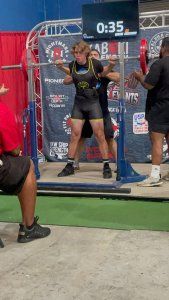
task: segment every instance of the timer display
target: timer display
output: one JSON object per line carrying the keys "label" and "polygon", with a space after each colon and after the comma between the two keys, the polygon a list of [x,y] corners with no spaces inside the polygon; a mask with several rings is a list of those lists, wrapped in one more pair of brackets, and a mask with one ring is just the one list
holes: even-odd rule
{"label": "timer display", "polygon": [[111,2],[92,4],[87,4],[82,6],[82,12],[83,34],[83,39],[87,41],[94,40],[119,39],[129,37],[134,37],[138,35],[139,31],[139,19],[138,0],[115,0]]}

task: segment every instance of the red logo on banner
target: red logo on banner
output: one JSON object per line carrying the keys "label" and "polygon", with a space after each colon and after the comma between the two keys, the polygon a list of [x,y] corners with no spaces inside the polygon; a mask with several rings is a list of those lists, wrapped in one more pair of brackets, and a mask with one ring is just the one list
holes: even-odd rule
{"label": "red logo on banner", "polygon": [[118,125],[115,119],[111,117],[112,124],[112,128],[114,132],[114,138],[116,138],[119,134],[119,130]]}
{"label": "red logo on banner", "polygon": [[118,43],[116,42],[110,42],[108,45],[108,49],[110,54],[114,55],[118,53]]}
{"label": "red logo on banner", "polygon": [[66,124],[69,128],[71,125],[71,116],[70,118],[66,120]]}
{"label": "red logo on banner", "polygon": [[61,96],[60,95],[56,95],[52,98],[54,98],[55,102],[62,102]]}
{"label": "red logo on banner", "polygon": [[46,56],[48,60],[48,62],[53,62],[53,60],[66,59],[67,59],[69,51],[68,46],[63,42],[59,40],[55,40],[48,44],[45,50]]}
{"label": "red logo on banner", "polygon": [[58,47],[53,49],[54,53],[54,60],[61,59],[63,56],[63,50],[60,48]]}

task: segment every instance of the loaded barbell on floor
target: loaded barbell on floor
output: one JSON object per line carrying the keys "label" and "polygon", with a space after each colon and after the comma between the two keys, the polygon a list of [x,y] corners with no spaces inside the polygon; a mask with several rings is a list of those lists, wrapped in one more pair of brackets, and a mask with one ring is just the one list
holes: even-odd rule
{"label": "loaded barbell on floor", "polygon": [[[57,61],[40,63],[37,60],[36,56],[32,50],[27,50],[25,49],[22,53],[21,59],[21,63],[18,65],[1,66],[1,70],[5,70],[20,69],[23,73],[26,79],[28,80],[28,69],[33,68],[34,70],[33,74],[34,74],[35,81],[39,74],[39,72],[38,68],[42,66],[55,65],[57,65]],[[140,51],[139,56],[132,56],[126,57],[123,59],[128,60],[132,59],[139,60],[140,62],[140,67],[142,70],[143,74],[146,74],[148,70],[148,64],[151,59],[154,59],[160,57],[158,56],[152,56],[152,55],[148,53],[148,43],[146,39],[142,39],[140,42]],[[32,64],[27,64],[27,51],[30,51],[31,63]],[[114,59],[117,60],[119,59],[119,56],[113,56]],[[63,64],[68,64],[71,62],[67,61],[63,61]],[[108,59],[104,59],[100,61],[108,61]]]}

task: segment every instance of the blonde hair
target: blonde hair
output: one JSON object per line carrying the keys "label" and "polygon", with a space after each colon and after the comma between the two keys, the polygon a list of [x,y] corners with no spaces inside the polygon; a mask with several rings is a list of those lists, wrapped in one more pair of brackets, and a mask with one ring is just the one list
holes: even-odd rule
{"label": "blonde hair", "polygon": [[90,51],[90,46],[85,42],[81,40],[81,41],[76,43],[72,46],[71,53],[72,54],[74,55],[76,49],[77,50],[80,52],[82,52],[86,54],[86,57],[88,57],[90,53],[91,49]]}

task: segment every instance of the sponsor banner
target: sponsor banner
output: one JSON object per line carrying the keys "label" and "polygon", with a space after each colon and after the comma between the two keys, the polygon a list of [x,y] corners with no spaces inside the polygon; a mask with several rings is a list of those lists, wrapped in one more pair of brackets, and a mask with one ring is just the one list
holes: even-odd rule
{"label": "sponsor banner", "polygon": [[[126,84],[125,91],[125,95],[126,103],[130,104],[131,105],[138,105],[139,99],[139,93],[136,91],[128,88]],[[112,101],[118,101],[120,92],[119,89],[119,85],[115,84],[116,83],[111,82],[108,87],[108,98],[109,102]]]}
{"label": "sponsor banner", "polygon": [[47,96],[46,97],[46,102],[48,103],[48,107],[51,108],[63,108],[63,107],[65,108],[67,101],[68,103],[69,97],[65,95],[49,95]]}
{"label": "sponsor banner", "polygon": [[[71,131],[70,124],[70,117],[74,98],[75,90],[73,85],[67,86],[63,86],[63,81],[65,74],[58,69],[55,65],[44,66],[46,67],[41,66],[40,72],[42,95],[43,123],[43,152],[48,161],[55,161],[66,160],[67,153],[67,149],[57,146],[61,143],[68,145],[70,135]],[[70,61],[74,59],[73,58],[70,52],[71,46],[81,37],[65,37],[63,36],[58,38],[44,37],[39,38],[39,58],[40,62],[52,62],[58,59]],[[58,151],[63,151],[64,155],[63,155]]]}
{"label": "sponsor banner", "polygon": [[52,84],[56,85],[59,84],[63,84],[63,80],[65,79],[61,78],[44,78],[44,82],[47,84],[51,84],[52,86]]}
{"label": "sponsor banner", "polygon": [[52,141],[49,143],[50,157],[53,157],[57,159],[62,160],[66,158],[67,157],[68,147],[68,143],[63,142],[59,141],[55,142],[56,141]]}
{"label": "sponsor banner", "polygon": [[147,134],[148,132],[148,124],[146,120],[145,119],[145,112],[137,112],[139,113],[134,113],[133,118],[133,133],[136,134]]}
{"label": "sponsor banner", "polygon": [[[71,112],[74,100],[75,90],[73,85],[67,86],[62,85],[65,74],[59,70],[53,65],[41,67],[40,71],[42,94],[43,120],[43,151],[46,158],[51,161],[55,161],[66,160],[67,150],[71,132]],[[147,162],[151,160],[151,147],[148,132],[148,126],[144,114],[147,91],[138,84],[136,89],[128,88],[127,83],[127,77],[135,70],[140,69],[139,61],[135,60],[127,60],[125,64],[125,97],[126,101],[125,124],[125,138],[126,144],[125,150],[127,159],[132,162]],[[64,59],[68,61],[72,61],[71,48],[73,44],[81,39],[81,36],[72,35],[74,36],[46,37],[39,37],[39,56],[40,62],[52,62],[57,59]],[[169,36],[169,32],[162,28],[141,30],[139,37],[128,41],[125,45],[125,57],[132,56],[139,56],[140,39],[145,38],[148,40],[149,50],[153,55],[158,55],[162,39],[166,36]],[[115,137],[118,133],[117,118],[119,93],[119,86],[111,81],[108,87],[108,93],[109,109],[115,131]],[[91,48],[98,49],[103,60],[108,59],[113,55],[119,55],[119,42],[109,41],[96,42],[90,44]],[[86,148],[81,157],[81,161],[100,161],[101,157],[95,137],[86,140]],[[113,70],[119,71],[118,62]],[[103,65],[108,64],[104,60]],[[164,156],[167,158],[167,154]]]}

